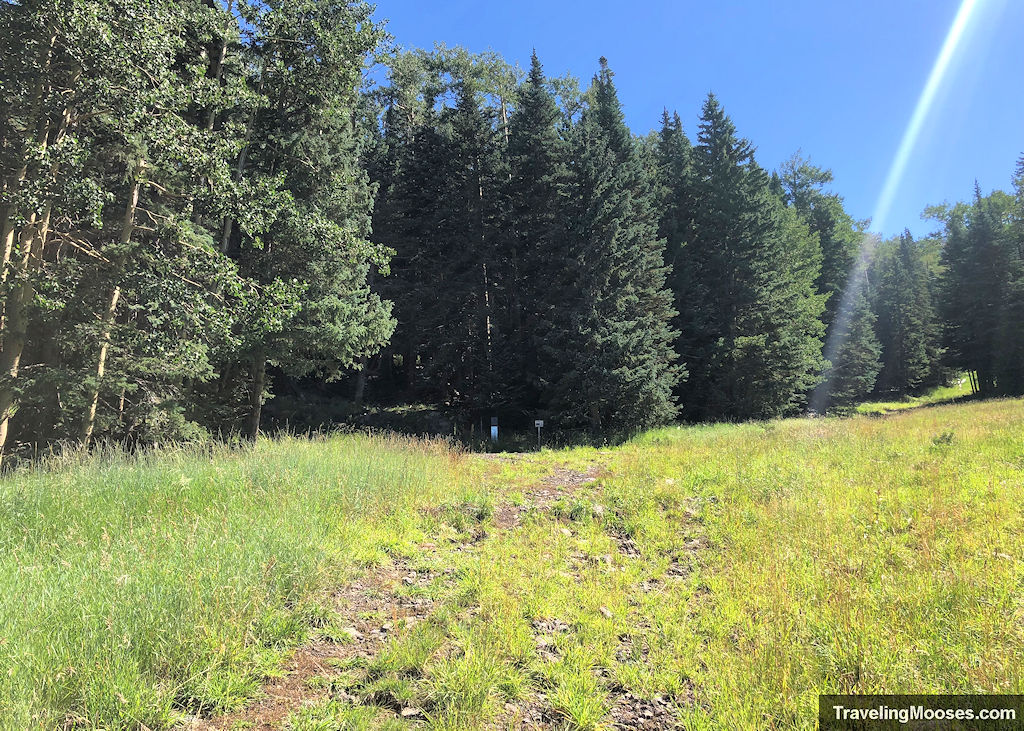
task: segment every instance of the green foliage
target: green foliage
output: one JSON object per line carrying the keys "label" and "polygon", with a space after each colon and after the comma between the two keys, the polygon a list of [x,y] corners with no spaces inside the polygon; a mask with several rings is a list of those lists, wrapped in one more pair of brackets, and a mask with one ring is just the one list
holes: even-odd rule
{"label": "green foliage", "polygon": [[382,38],[365,4],[299,0],[226,6],[201,0],[78,0],[68,3],[34,1],[3,5],[5,102],[0,108],[0,238],[4,240],[2,384],[0,388],[0,449],[8,433],[24,444],[99,438],[138,442],[203,438],[204,428],[237,430],[241,411],[257,428],[265,362],[288,374],[336,378],[386,341],[392,328],[388,306],[367,288],[371,268],[386,268],[386,249],[367,243],[372,192],[362,165],[355,120],[365,60]]}
{"label": "green foliage", "polygon": [[570,168],[571,201],[567,215],[569,248],[561,286],[574,296],[556,313],[559,377],[553,385],[553,403],[563,423],[585,423],[592,429],[631,430],[666,422],[676,414],[673,390],[683,372],[675,363],[672,296],[666,285],[668,270],[664,262],[664,241],[658,237],[654,182],[641,148],[626,127],[609,68],[604,60],[590,90],[591,101],[573,131],[573,150]]}
{"label": "green foliage", "polygon": [[946,227],[946,239],[941,262],[946,269],[942,301],[949,361],[952,366],[974,372],[975,389],[984,395],[1024,394],[1024,363],[1021,359],[1024,305],[1024,211],[1024,158],[1021,158],[1014,181],[1016,196],[1012,198],[998,191],[985,199],[976,188],[975,201],[969,206],[962,204],[942,212]]}
{"label": "green foliage", "polygon": [[944,378],[940,337],[933,296],[934,282],[925,260],[926,249],[906,232],[898,240],[879,247],[874,264],[875,310],[878,315],[878,334],[882,347],[882,367],[875,389],[880,393],[891,392],[903,396],[940,383]]}
{"label": "green foliage", "polygon": [[243,453],[224,448],[163,450],[133,456],[106,449],[89,458],[70,452],[64,465],[58,458],[0,479],[0,665],[0,729],[59,728],[72,718],[79,725],[102,728],[170,728],[187,713],[216,713],[236,707],[257,692],[264,676],[276,671],[287,650],[312,635],[336,631],[328,597],[365,556],[385,550],[406,552],[431,523],[423,509],[437,507],[443,499],[468,499],[473,471],[444,445],[390,438],[344,437],[258,441]]}
{"label": "green foliage", "polygon": [[882,349],[874,330],[876,317],[865,294],[858,292],[855,297],[850,316],[843,329],[836,333],[840,343],[838,351],[825,375],[825,381],[828,385],[830,404],[847,409],[860,403],[873,391],[881,365],[880,358]]}
{"label": "green foliage", "polygon": [[679,349],[692,375],[682,389],[683,413],[690,418],[762,418],[790,412],[801,406],[805,393],[816,383],[821,369],[822,314],[825,296],[815,292],[814,283],[819,274],[821,255],[819,240],[773,193],[768,175],[755,163],[750,143],[740,137],[713,94],[705,102],[694,160],[695,198],[691,231],[677,269],[677,300],[681,305]]}

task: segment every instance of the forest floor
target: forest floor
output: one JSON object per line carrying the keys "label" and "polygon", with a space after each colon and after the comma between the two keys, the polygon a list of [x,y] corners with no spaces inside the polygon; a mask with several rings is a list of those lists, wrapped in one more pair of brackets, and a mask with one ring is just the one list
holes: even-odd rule
{"label": "forest floor", "polygon": [[[65,635],[111,655],[81,659],[82,647],[67,648],[61,663],[78,669],[31,706],[15,699],[16,680],[53,667],[37,645],[0,630],[0,654],[22,661],[7,681],[0,677],[0,705],[45,728],[74,714],[80,727],[300,731],[355,729],[813,729],[819,692],[952,692],[1019,693],[1024,691],[1024,517],[1018,507],[1024,488],[1024,401],[1005,400],[916,409],[881,418],[815,419],[655,430],[616,448],[579,448],[527,454],[467,455],[438,444],[348,436],[313,442],[265,443],[251,455],[120,466],[152,493],[136,506],[116,499],[121,518],[76,539],[99,544],[98,564],[116,564],[97,580],[137,590],[94,600],[134,602],[179,590],[138,576],[176,568],[145,549],[118,568],[126,524],[149,540],[146,518],[166,504],[185,517],[165,537],[180,550],[197,534],[228,544],[227,554],[197,555],[196,589],[181,588],[185,619],[164,629],[163,643],[146,639],[154,618],[136,611],[123,620],[102,605],[95,637],[83,631],[78,611],[63,618]],[[210,499],[204,469],[255,496],[240,503],[186,504]],[[42,504],[23,505],[0,483],[0,519],[50,514]],[[99,469],[89,465],[34,477],[58,492],[84,471],[94,485]],[[186,466],[206,490],[160,490]],[[38,566],[47,541],[25,539],[14,552]],[[168,649],[198,636],[207,638],[185,654]],[[22,611],[3,598],[0,619]],[[244,523],[232,525],[227,512],[250,512]],[[236,567],[255,548],[251,572]],[[195,608],[183,597],[192,591],[202,599]],[[50,654],[62,635],[49,634]],[[223,567],[207,576],[213,558]]]}

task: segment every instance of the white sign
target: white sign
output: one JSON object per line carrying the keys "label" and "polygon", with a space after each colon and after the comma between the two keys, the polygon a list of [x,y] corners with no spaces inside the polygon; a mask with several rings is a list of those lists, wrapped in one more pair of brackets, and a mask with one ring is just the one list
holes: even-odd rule
{"label": "white sign", "polygon": [[542,420],[535,420],[535,427],[538,428],[542,428],[544,425],[544,421]]}

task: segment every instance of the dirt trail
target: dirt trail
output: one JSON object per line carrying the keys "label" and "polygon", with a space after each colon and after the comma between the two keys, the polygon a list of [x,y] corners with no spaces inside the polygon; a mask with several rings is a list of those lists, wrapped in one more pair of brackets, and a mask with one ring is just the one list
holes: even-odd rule
{"label": "dirt trail", "polygon": [[597,480],[601,468],[595,464],[591,464],[584,473],[562,467],[556,467],[538,483],[520,491],[524,499],[517,506],[505,501],[495,510],[494,523],[498,529],[505,530],[512,528],[520,522],[523,513],[532,510],[546,510],[559,500],[570,496],[581,487]]}
{"label": "dirt trail", "polygon": [[[339,615],[337,622],[349,635],[350,641],[338,642],[318,640],[297,649],[285,667],[284,677],[270,680],[264,687],[260,698],[243,709],[211,719],[194,719],[183,727],[191,731],[230,731],[241,728],[253,731],[279,731],[288,716],[304,707],[340,694],[331,691],[328,683],[314,684],[312,680],[342,674],[339,665],[354,658],[373,659],[400,622],[413,623],[425,620],[435,608],[435,600],[422,596],[404,596],[399,589],[412,584],[426,586],[435,578],[435,574],[412,571],[407,562],[399,560],[388,566],[369,569],[336,593],[334,598]],[[491,539],[519,524],[522,513],[528,510],[547,510],[558,500],[569,496],[577,489],[596,480],[600,467],[594,464],[585,473],[558,466],[535,484],[520,490],[523,500],[516,506],[504,500],[498,504],[493,517],[494,531],[486,538]],[[480,455],[484,460],[519,461],[523,457],[504,455]],[[437,554],[439,549],[431,542],[419,546],[424,553]],[[412,718],[418,714],[418,709],[404,709]],[[357,698],[340,698],[356,702]]]}
{"label": "dirt trail", "polygon": [[[350,639],[344,642],[318,640],[296,649],[285,668],[285,675],[266,684],[259,700],[239,711],[210,719],[196,719],[185,728],[197,731],[227,731],[242,728],[253,731],[277,731],[289,715],[305,706],[338,694],[331,692],[329,687],[315,687],[309,682],[315,678],[329,678],[342,672],[338,665],[354,658],[372,659],[400,622],[408,624],[421,621],[431,614],[435,601],[423,596],[403,596],[398,591],[400,587],[411,585],[426,586],[434,578],[434,574],[412,571],[403,560],[387,566],[371,569],[336,593],[334,598],[339,614],[338,622]],[[420,547],[424,552],[437,552],[433,544],[425,544]]]}

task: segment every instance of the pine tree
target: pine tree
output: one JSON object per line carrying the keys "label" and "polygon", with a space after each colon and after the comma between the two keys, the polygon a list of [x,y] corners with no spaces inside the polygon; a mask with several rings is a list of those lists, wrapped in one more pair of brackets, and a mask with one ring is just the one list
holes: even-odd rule
{"label": "pine tree", "polygon": [[949,214],[943,260],[946,271],[943,299],[946,332],[947,360],[954,367],[973,374],[976,389],[985,396],[997,394],[996,368],[997,354],[1000,349],[1000,314],[1007,296],[1007,273],[1010,268],[1006,250],[1002,245],[1000,228],[990,208],[990,202],[982,197],[976,184],[974,203],[969,207],[957,206]]}
{"label": "pine tree", "polygon": [[224,363],[222,379],[247,374],[248,407],[243,430],[252,437],[258,433],[270,366],[291,377],[314,374],[328,381],[357,366],[364,354],[377,352],[393,331],[390,307],[368,288],[370,268],[387,266],[386,250],[368,241],[372,195],[367,175],[360,167],[359,133],[356,128],[358,96],[365,59],[381,39],[381,30],[369,20],[369,7],[360,3],[313,3],[302,0],[288,0],[267,6],[246,6],[250,15],[252,85],[262,99],[247,121],[247,144],[236,162],[239,176],[248,186],[285,189],[271,199],[261,226],[240,220],[238,226],[225,225],[224,247],[238,263],[242,273],[254,283],[255,306],[241,328],[241,346],[234,362]]}
{"label": "pine tree", "polygon": [[558,332],[545,345],[560,367],[552,392],[552,405],[562,424],[586,424],[593,430],[627,431],[671,420],[676,411],[672,392],[682,373],[670,346],[675,334],[669,325],[674,314],[671,292],[666,287],[667,268],[664,263],[664,241],[657,236],[657,214],[654,208],[654,183],[645,167],[636,142],[626,126],[607,62],[603,59],[590,91],[591,102],[574,131],[571,176],[572,203],[568,216],[572,251],[571,264],[565,271],[564,290],[575,295],[558,314]]}
{"label": "pine tree", "polygon": [[850,316],[842,330],[837,334],[839,348],[824,376],[829,389],[825,408],[837,407],[841,409],[849,408],[864,400],[873,390],[881,366],[880,357],[882,350],[875,332],[876,317],[864,292],[857,292],[854,296]]}
{"label": "pine tree", "polygon": [[813,233],[818,235],[822,253],[822,262],[815,289],[820,293],[828,295],[823,319],[827,328],[832,328],[864,233],[861,224],[857,223],[845,210],[841,196],[825,192],[824,186],[834,181],[832,172],[815,166],[797,154],[783,165],[780,181],[783,187],[786,202],[794,207]]}
{"label": "pine tree", "polygon": [[1006,272],[1007,281],[1001,315],[999,334],[1000,349],[995,366],[996,378],[1000,393],[1007,395],[1024,395],[1024,155],[1018,161],[1013,182],[1015,194],[1009,222],[1004,235],[1004,248],[1008,264]]}
{"label": "pine tree", "polygon": [[508,155],[509,175],[505,193],[502,228],[507,234],[501,254],[507,259],[502,288],[507,338],[503,339],[498,361],[504,364],[506,389],[515,408],[522,413],[540,413],[545,407],[543,394],[557,378],[556,363],[542,346],[544,341],[555,336],[553,326],[566,294],[557,286],[557,273],[565,270],[568,255],[564,219],[567,179],[566,144],[560,129],[562,114],[548,88],[540,62],[534,52],[529,75],[520,90],[516,110],[510,119]]}
{"label": "pine tree", "polygon": [[662,119],[661,129],[654,141],[654,151],[657,168],[656,176],[659,184],[658,208],[661,213],[659,225],[659,235],[666,240],[666,261],[672,271],[669,280],[677,299],[677,307],[684,292],[674,276],[679,269],[685,254],[684,250],[691,226],[693,199],[693,152],[690,142],[683,129],[678,112],[670,116],[665,109]]}
{"label": "pine tree", "polygon": [[929,273],[923,258],[924,250],[906,230],[895,243],[881,250],[877,266],[877,289],[875,310],[878,316],[878,334],[882,349],[882,368],[875,388],[880,392],[888,392],[903,396],[940,381],[941,350]]}
{"label": "pine tree", "polygon": [[710,94],[704,106],[694,161],[694,196],[693,229],[677,272],[681,305],[679,352],[689,365],[691,378],[682,391],[685,414],[692,419],[772,417],[796,409],[820,374],[823,297],[813,292],[820,265],[820,249],[815,235],[787,211],[771,188],[769,178],[754,160],[750,144],[736,135],[735,128],[714,96]]}

